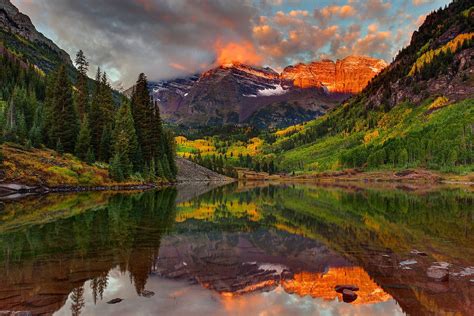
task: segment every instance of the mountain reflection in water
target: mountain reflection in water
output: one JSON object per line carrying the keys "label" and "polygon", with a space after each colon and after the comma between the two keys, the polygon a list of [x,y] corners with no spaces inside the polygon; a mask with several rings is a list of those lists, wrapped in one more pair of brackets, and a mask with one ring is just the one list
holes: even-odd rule
{"label": "mountain reflection in water", "polygon": [[[33,314],[136,315],[164,313],[177,315],[200,314],[266,314],[271,315],[294,314],[425,315],[447,313],[470,315],[474,309],[474,236],[474,194],[468,189],[438,189],[408,192],[396,189],[348,188],[335,188],[304,185],[266,185],[251,187],[234,184],[204,192],[203,186],[198,189],[200,196],[191,187],[133,194],[86,193],[69,195],[53,195],[0,204],[0,311],[29,311]],[[427,277],[426,271],[436,262],[449,262],[449,281],[437,282]],[[352,284],[359,287],[357,299],[351,303],[344,303],[334,287],[340,284]],[[106,302],[121,297],[121,302],[112,305]]]}

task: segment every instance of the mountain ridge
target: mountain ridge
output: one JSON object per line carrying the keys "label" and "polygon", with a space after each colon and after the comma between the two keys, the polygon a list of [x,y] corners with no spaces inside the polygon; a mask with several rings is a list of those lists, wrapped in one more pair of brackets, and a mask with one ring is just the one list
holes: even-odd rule
{"label": "mountain ridge", "polygon": [[[16,6],[12,4],[10,0],[0,0],[0,29],[5,32],[22,37],[42,47],[43,49],[50,50],[56,54],[61,61],[72,66],[72,62],[69,54],[62,49],[36,29],[31,20],[28,16],[20,12]],[[7,45],[12,42],[2,36]],[[44,65],[39,64],[38,67],[43,68]]]}
{"label": "mountain ridge", "polygon": [[332,110],[325,116],[307,123],[304,127],[276,140],[265,149],[266,156],[278,155],[280,168],[285,171],[316,172],[354,168],[372,169],[377,168],[416,168],[421,167],[431,169],[472,171],[474,160],[472,123],[474,119],[474,50],[473,46],[474,30],[474,8],[469,0],[455,0],[448,6],[430,14],[423,25],[413,34],[410,45],[401,50],[393,62],[371,81],[363,91]]}
{"label": "mountain ridge", "polygon": [[[301,123],[322,115],[328,110],[355,93],[359,92],[368,82],[382,70],[386,63],[382,60],[364,56],[349,56],[344,59],[333,62],[334,67],[332,83],[335,89],[322,79],[329,77],[314,66],[310,73],[304,69],[299,73],[294,71],[303,64],[286,67],[281,74],[268,67],[259,67],[238,63],[231,63],[217,66],[202,73],[172,80],[165,80],[149,83],[152,97],[159,106],[165,120],[169,123],[200,126],[209,125],[248,124],[259,128],[280,127]],[[133,90],[133,86],[124,93],[129,96]],[[301,80],[308,80],[310,84],[300,85]],[[317,61],[309,65],[318,65]],[[355,72],[358,76],[350,76]],[[268,114],[270,108],[272,113]]]}

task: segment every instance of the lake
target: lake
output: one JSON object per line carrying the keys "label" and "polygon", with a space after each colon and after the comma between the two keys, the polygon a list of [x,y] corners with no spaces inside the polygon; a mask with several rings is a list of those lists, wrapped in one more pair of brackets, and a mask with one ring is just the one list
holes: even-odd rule
{"label": "lake", "polygon": [[[139,193],[87,193],[28,197],[19,201],[0,201],[0,311],[28,311],[35,315],[299,315],[472,315],[474,310],[474,195],[472,187],[415,188],[410,186],[354,185],[322,186],[303,184],[236,183],[222,187],[189,186]],[[345,285],[345,295],[335,290],[337,285]]]}

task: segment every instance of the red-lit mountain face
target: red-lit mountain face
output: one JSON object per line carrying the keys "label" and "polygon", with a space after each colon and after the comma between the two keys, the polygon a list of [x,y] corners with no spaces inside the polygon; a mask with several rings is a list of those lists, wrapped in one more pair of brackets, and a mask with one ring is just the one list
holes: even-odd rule
{"label": "red-lit mountain face", "polygon": [[348,97],[361,91],[375,75],[379,73],[386,65],[384,61],[367,57],[351,56],[336,62],[326,60],[307,64],[299,64],[285,68],[281,74],[268,67],[264,68],[235,63],[221,65],[202,74],[173,80],[150,83],[151,94],[160,107],[164,119],[169,122],[191,126],[238,124],[249,124],[260,128],[273,127],[283,127],[307,121],[322,115]]}
{"label": "red-lit mountain face", "polygon": [[349,56],[342,60],[338,60],[335,62],[331,60],[316,61],[309,64],[299,64],[285,68],[281,76],[285,79],[293,81],[294,85],[301,88],[316,87],[321,86],[327,89],[331,93],[355,94],[361,92],[374,76],[381,72],[384,68],[388,66],[385,61],[373,58],[362,56]]}

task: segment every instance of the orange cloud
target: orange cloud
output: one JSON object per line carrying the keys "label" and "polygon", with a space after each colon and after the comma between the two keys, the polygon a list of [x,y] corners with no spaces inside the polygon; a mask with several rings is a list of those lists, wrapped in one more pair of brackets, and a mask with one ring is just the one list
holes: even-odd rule
{"label": "orange cloud", "polygon": [[220,40],[215,43],[214,47],[216,55],[216,64],[221,65],[236,63],[242,63],[254,65],[259,65],[263,62],[263,57],[258,54],[253,44],[249,41],[233,42],[222,43]]}
{"label": "orange cloud", "polygon": [[184,71],[188,69],[183,65],[178,63],[173,62],[172,61],[169,65],[174,68],[178,70],[182,70]]}
{"label": "orange cloud", "polygon": [[336,15],[340,17],[341,18],[345,18],[356,15],[356,11],[353,6],[347,5],[340,6],[334,5],[323,8],[321,11],[322,16],[326,18],[330,18],[331,16]]}

